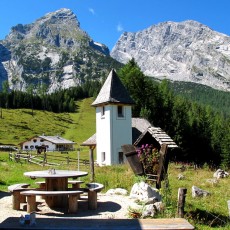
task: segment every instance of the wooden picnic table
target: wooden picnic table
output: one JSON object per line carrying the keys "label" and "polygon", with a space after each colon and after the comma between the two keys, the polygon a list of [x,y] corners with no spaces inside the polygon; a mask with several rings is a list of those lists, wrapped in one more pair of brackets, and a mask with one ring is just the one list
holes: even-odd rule
{"label": "wooden picnic table", "polygon": [[[85,176],[89,173],[82,171],[62,170],[57,170],[53,169],[51,170],[33,171],[24,173],[24,176],[30,177],[31,179],[44,178],[45,180],[45,190],[48,191],[64,191],[68,190],[68,178],[76,178],[84,176]],[[67,197],[65,196],[48,196],[50,197],[46,197],[46,202],[49,207],[65,207],[68,203]]]}

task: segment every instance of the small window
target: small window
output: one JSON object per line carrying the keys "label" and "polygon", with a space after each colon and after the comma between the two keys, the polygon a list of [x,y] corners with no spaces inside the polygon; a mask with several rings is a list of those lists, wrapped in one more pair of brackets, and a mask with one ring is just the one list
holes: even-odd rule
{"label": "small window", "polygon": [[28,146],[26,144],[25,149],[28,149]]}
{"label": "small window", "polygon": [[37,139],[33,139],[33,142],[36,143],[37,141]]}
{"label": "small window", "polygon": [[105,162],[105,158],[106,160],[105,156],[105,152],[102,152],[101,155],[101,161],[102,163]]}
{"label": "small window", "polygon": [[31,144],[30,149],[34,149],[34,146],[32,145]]}
{"label": "small window", "polygon": [[118,155],[119,153],[119,164],[123,164],[124,162],[124,156],[123,152],[119,152]]}
{"label": "small window", "polygon": [[124,117],[123,108],[123,106],[118,106],[117,109],[118,113],[118,117]]}
{"label": "small window", "polygon": [[104,116],[105,114],[105,108],[106,107],[102,106],[101,111],[101,116]]}
{"label": "small window", "polygon": [[41,139],[40,142],[44,142],[44,139]]}

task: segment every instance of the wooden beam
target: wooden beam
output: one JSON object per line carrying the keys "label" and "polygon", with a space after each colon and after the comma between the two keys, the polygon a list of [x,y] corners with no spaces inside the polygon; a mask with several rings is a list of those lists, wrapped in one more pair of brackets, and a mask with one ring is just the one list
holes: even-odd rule
{"label": "wooden beam", "polygon": [[94,168],[94,158],[93,154],[94,146],[91,146],[90,149],[89,153],[90,157],[90,166],[91,176],[90,181],[93,182],[95,177]]}
{"label": "wooden beam", "polygon": [[181,218],[185,217],[184,216],[184,213],[185,199],[187,191],[187,189],[185,188],[179,188],[178,191],[178,199],[177,212],[177,216]]}

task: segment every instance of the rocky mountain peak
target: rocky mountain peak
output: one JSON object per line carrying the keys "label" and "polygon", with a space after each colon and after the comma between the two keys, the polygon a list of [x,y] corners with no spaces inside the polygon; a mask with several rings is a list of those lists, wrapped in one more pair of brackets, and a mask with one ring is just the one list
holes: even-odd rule
{"label": "rocky mountain peak", "polygon": [[13,89],[25,91],[28,86],[32,85],[37,89],[41,83],[46,84],[48,88],[48,92],[52,92],[56,90],[78,85],[84,82],[86,78],[100,78],[112,68],[111,63],[117,64],[119,63],[109,57],[109,49],[105,45],[93,41],[87,33],[80,28],[80,24],[76,16],[71,10],[63,8],[54,12],[48,13],[34,22],[26,25],[19,24],[13,27],[10,33],[5,40],[0,41],[0,88],[2,80],[8,80],[10,88]]}
{"label": "rocky mountain peak", "polygon": [[41,18],[37,20],[37,23],[43,24],[46,23],[56,24],[57,22],[59,23],[63,22],[64,23],[72,21],[76,24],[77,27],[80,27],[80,24],[78,20],[77,21],[77,16],[69,9],[63,8],[54,12],[48,13],[44,16]]}
{"label": "rocky mountain peak", "polygon": [[111,56],[120,62],[125,63],[133,57],[141,69],[146,75],[162,79],[166,78],[171,80],[186,81],[194,82],[207,85],[217,89],[226,90],[230,91],[230,38],[226,35],[219,33],[200,23],[192,20],[189,20],[181,22],[172,22],[170,21],[151,26],[148,28],[135,33],[127,32],[123,33],[114,47],[111,52]]}

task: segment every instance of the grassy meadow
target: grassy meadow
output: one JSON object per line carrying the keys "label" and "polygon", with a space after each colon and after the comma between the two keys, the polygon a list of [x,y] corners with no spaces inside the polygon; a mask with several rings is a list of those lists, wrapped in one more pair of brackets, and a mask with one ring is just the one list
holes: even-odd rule
{"label": "grassy meadow", "polygon": [[[168,180],[164,182],[160,191],[163,197],[166,207],[165,211],[160,217],[176,217],[178,188],[187,188],[187,193],[185,205],[185,218],[198,229],[230,229],[230,222],[227,201],[230,200],[230,178],[220,179],[216,184],[206,181],[213,178],[213,171],[207,167],[200,169],[195,169],[186,165],[185,170],[181,172],[180,166],[170,162],[168,173]],[[76,148],[81,148],[80,155],[80,159],[89,159],[89,151],[87,147],[81,147],[80,144],[95,133],[95,108],[91,107],[92,99],[86,99],[78,102],[78,109],[76,113],[68,113],[58,114],[41,111],[34,111],[34,116],[32,116],[32,111],[24,109],[16,110],[2,110],[3,119],[0,119],[0,144],[10,145],[11,144],[16,145],[24,140],[33,136],[42,134],[49,135],[60,135],[65,138],[76,142]],[[8,159],[8,152],[0,152],[0,191],[7,191],[7,187],[11,184],[25,182],[30,183],[31,187],[35,187],[35,181],[23,176],[24,171],[29,171],[45,169],[49,169],[49,167],[43,167],[25,162],[17,163]],[[104,192],[111,188],[124,188],[130,191],[133,184],[142,179],[134,175],[128,164],[102,167],[95,167],[95,181],[99,182],[105,185]],[[202,198],[192,198],[191,189],[193,185],[210,192],[210,196]],[[77,169],[77,163],[68,165],[64,164],[60,166],[55,166],[55,168],[66,169]],[[89,166],[85,165],[81,165],[79,170],[90,172]],[[77,151],[73,151],[68,155],[73,158],[77,158]],[[90,175],[81,179],[86,182],[90,181]],[[178,174],[183,174],[184,179],[178,181]]]}

